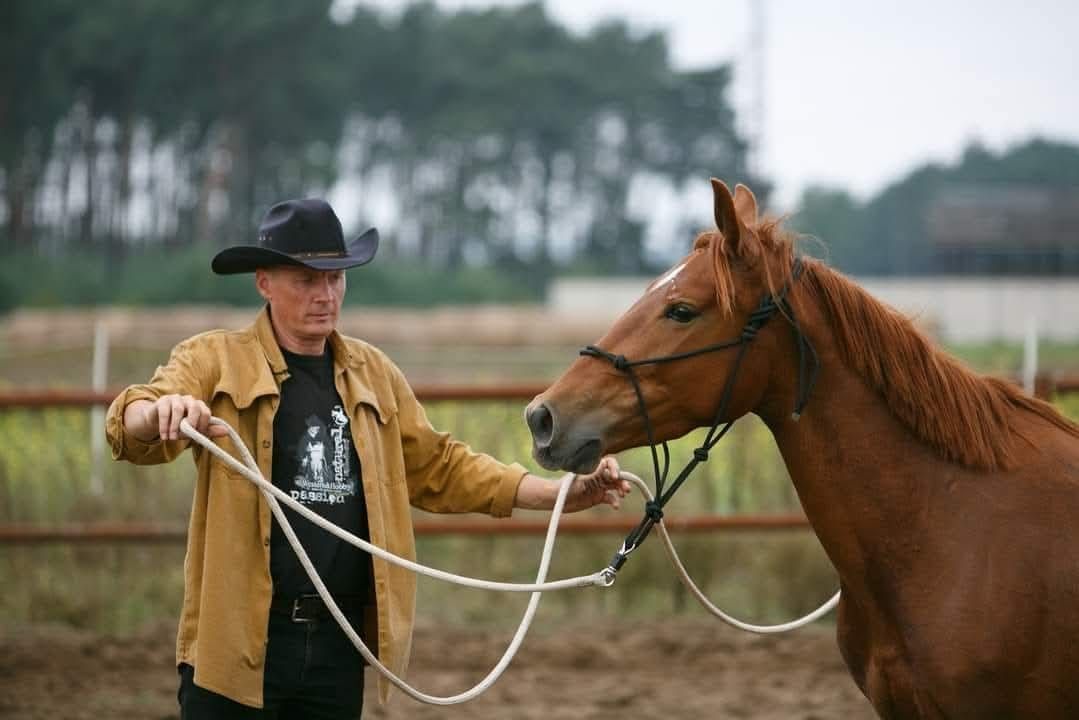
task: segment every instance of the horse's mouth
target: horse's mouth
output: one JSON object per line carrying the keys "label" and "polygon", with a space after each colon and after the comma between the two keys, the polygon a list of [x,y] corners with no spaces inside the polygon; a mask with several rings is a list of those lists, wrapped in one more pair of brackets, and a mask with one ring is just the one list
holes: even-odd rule
{"label": "horse's mouth", "polygon": [[601,458],[602,447],[601,442],[597,437],[585,441],[569,454],[561,453],[551,446],[543,447],[533,446],[533,456],[540,465],[549,470],[555,471],[560,470],[577,473],[590,473],[596,468]]}

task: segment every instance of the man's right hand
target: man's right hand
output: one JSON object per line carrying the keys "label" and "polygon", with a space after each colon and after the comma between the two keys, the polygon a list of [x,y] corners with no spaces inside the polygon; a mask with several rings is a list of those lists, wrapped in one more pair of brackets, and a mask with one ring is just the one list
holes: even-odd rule
{"label": "man's right hand", "polygon": [[205,402],[190,395],[171,394],[162,396],[155,401],[141,400],[133,402],[124,409],[124,424],[127,431],[143,442],[150,442],[158,438],[165,440],[180,440],[180,421],[186,418],[195,429],[210,437],[219,437],[227,435],[227,429],[219,425],[209,425],[212,414]]}

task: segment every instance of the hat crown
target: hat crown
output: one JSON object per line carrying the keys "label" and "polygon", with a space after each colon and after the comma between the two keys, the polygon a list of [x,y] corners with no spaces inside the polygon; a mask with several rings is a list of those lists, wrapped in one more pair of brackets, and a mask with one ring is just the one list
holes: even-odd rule
{"label": "hat crown", "polygon": [[214,272],[220,274],[231,274],[256,271],[261,268],[283,265],[301,266],[320,271],[344,270],[366,264],[373,259],[379,244],[379,233],[373,226],[357,237],[345,243],[341,222],[329,204],[321,199],[310,198],[289,200],[275,204],[267,212],[260,223],[257,244],[228,247],[217,253],[210,264]]}
{"label": "hat crown", "polygon": [[286,201],[275,204],[268,210],[259,227],[258,245],[262,247],[298,257],[325,257],[342,256],[346,253],[342,225],[330,205],[322,200],[312,198]]}

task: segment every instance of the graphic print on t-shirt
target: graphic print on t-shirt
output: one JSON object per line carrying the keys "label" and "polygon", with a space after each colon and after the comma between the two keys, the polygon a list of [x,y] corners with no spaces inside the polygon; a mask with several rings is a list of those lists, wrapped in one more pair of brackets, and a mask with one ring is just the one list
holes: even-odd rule
{"label": "graphic print on t-shirt", "polygon": [[351,441],[348,416],[340,404],[332,407],[329,427],[316,415],[310,415],[305,419],[306,429],[304,435],[296,442],[297,462],[297,473],[294,479],[295,489],[290,491],[293,498],[305,504],[342,504],[357,492],[357,483],[350,471]]}
{"label": "graphic print on t-shirt", "polygon": [[[290,375],[282,381],[280,402],[273,420],[272,483],[325,519],[361,538],[369,538],[360,459],[351,430],[353,419],[335,386],[335,368],[330,347],[320,356],[297,355],[281,349]],[[364,594],[370,589],[371,557],[286,507],[284,511],[300,541],[331,592],[335,594]],[[270,571],[275,593],[289,599],[315,590],[275,517],[270,534]]]}

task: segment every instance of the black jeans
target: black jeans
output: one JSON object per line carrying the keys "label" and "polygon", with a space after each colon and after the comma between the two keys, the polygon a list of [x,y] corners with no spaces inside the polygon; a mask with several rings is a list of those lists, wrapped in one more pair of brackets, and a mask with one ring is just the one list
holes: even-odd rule
{"label": "black jeans", "polygon": [[[333,618],[307,623],[294,623],[285,615],[271,612],[264,678],[264,708],[260,710],[234,701],[195,685],[193,681],[194,669],[185,663],[179,666],[180,682],[178,694],[182,720],[289,720],[302,718],[316,720],[355,720],[360,718],[363,704],[363,659]],[[360,626],[359,620],[350,618],[355,628]]]}

